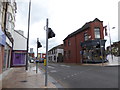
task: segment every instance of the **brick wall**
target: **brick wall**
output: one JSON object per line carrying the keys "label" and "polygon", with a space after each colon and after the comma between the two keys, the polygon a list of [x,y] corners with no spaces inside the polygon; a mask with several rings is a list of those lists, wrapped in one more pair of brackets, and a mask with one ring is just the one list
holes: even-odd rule
{"label": "brick wall", "polygon": [[0,46],[0,75],[2,72],[2,66],[4,58],[4,47],[2,46]]}

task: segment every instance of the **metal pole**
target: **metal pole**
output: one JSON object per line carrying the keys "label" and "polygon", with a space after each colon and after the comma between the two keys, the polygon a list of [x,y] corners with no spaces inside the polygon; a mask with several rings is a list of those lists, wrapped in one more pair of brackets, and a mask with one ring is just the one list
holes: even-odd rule
{"label": "metal pole", "polygon": [[[37,56],[36,60],[38,60],[38,44],[39,38],[37,38]],[[38,71],[38,63],[36,61],[36,74]]]}
{"label": "metal pole", "polygon": [[110,29],[109,23],[108,22],[109,34],[110,44],[110,48],[112,60],[113,62],[113,58],[112,51],[111,40]]}
{"label": "metal pole", "polygon": [[102,63],[102,67],[103,65],[103,55],[102,48],[101,41],[100,39],[100,45],[101,53]]}
{"label": "metal pole", "polygon": [[46,60],[45,73],[45,86],[47,86],[47,74],[48,70],[47,72],[48,62],[48,17],[46,20]]}
{"label": "metal pole", "polygon": [[30,17],[31,5],[31,0],[29,2],[29,6],[28,19],[28,29],[27,42],[27,47],[26,60],[26,70],[28,70],[28,56],[29,44],[29,34],[30,22]]}

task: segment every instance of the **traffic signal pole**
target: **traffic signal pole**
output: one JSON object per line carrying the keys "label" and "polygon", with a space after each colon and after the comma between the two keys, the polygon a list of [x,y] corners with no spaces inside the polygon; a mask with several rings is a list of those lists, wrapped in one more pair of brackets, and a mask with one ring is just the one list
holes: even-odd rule
{"label": "traffic signal pole", "polygon": [[[38,44],[39,38],[37,38],[37,56],[36,60],[39,60],[38,59]],[[36,74],[38,71],[38,62],[36,61]]]}
{"label": "traffic signal pole", "polygon": [[47,86],[47,80],[48,82],[47,78],[48,80],[48,74],[47,76],[48,72],[47,74],[48,70],[48,17],[46,20],[46,60],[45,73],[45,86]]}

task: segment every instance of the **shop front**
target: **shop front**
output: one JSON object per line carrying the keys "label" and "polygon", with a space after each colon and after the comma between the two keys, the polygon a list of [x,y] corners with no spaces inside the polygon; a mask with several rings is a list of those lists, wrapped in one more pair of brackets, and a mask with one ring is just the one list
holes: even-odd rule
{"label": "shop front", "polygon": [[26,64],[26,51],[22,50],[14,50],[12,54],[12,66],[14,67],[21,66],[25,66]]}
{"label": "shop front", "polygon": [[106,40],[96,39],[97,40],[92,40],[86,41],[81,43],[82,51],[83,52],[82,55],[82,62],[85,63],[97,63],[106,62],[105,48],[105,44]]}

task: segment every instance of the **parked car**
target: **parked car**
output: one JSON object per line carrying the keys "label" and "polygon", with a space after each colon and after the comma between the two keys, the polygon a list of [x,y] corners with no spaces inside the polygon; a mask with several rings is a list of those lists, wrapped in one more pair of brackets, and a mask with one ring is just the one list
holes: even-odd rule
{"label": "parked car", "polygon": [[44,63],[44,59],[42,58],[40,58],[39,62],[42,63]]}
{"label": "parked car", "polygon": [[34,63],[34,60],[32,59],[28,60],[31,62],[29,63]]}

